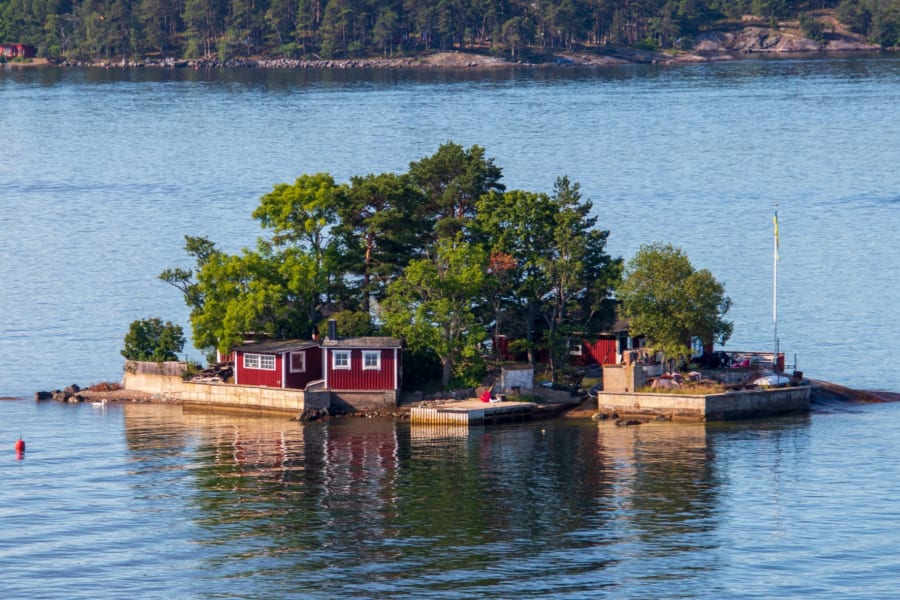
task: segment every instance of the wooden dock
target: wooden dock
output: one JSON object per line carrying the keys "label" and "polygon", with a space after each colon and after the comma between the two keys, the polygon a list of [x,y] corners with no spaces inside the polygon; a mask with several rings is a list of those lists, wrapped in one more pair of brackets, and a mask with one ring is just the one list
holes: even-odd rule
{"label": "wooden dock", "polygon": [[425,407],[412,407],[410,413],[410,423],[415,424],[467,426],[494,423],[524,421],[532,418],[536,405],[530,402],[497,402],[485,403],[476,399]]}

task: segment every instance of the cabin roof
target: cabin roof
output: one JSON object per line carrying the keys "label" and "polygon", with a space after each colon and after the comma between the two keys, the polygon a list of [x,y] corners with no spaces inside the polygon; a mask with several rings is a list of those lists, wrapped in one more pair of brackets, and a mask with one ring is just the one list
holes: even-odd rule
{"label": "cabin roof", "polygon": [[377,336],[369,336],[365,337],[354,337],[333,339],[325,338],[322,343],[323,347],[334,348],[398,348],[402,347],[402,341],[397,338]]}
{"label": "cabin roof", "polygon": [[247,343],[234,348],[234,351],[269,354],[277,354],[290,351],[305,349],[312,347],[317,347],[316,341],[306,340],[288,339],[290,340],[267,340]]}

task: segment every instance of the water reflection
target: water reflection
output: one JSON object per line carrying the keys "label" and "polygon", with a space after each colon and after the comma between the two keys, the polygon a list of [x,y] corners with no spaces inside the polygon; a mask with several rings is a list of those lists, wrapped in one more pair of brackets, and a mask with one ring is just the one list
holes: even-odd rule
{"label": "water reflection", "polygon": [[711,517],[717,508],[718,482],[715,473],[715,455],[709,441],[706,426],[702,424],[681,425],[665,423],[630,427],[600,426],[602,444],[598,449],[602,454],[602,460],[611,466],[614,479],[614,493],[611,497],[616,503],[615,508],[640,538],[646,540],[658,535],[677,536],[709,530],[714,525]]}
{"label": "water reflection", "polygon": [[552,83],[556,85],[596,79],[617,82],[634,80],[642,85],[679,85],[679,81],[702,81],[704,85],[720,85],[737,80],[777,77],[789,82],[798,78],[823,77],[855,79],[885,76],[885,70],[896,75],[897,61],[886,61],[882,54],[830,54],[827,58],[811,55],[743,57],[736,62],[671,65],[619,65],[608,67],[526,67],[513,65],[503,68],[481,69],[250,69],[137,68],[125,69],[43,67],[0,70],[0,83],[5,78],[47,86],[65,83],[94,85],[127,82],[145,85],[176,82],[228,87],[236,86],[235,91],[259,89],[269,92],[288,92],[306,88],[379,88],[387,86],[463,84],[467,86]]}
{"label": "water reflection", "polygon": [[[188,412],[175,407],[125,406],[125,431],[135,468],[158,499],[182,494],[191,509],[196,544],[204,548],[204,572],[258,582],[260,572],[305,589],[399,595],[463,587],[480,596],[508,595],[507,578],[538,572],[540,577],[527,581],[531,593],[548,593],[562,585],[571,592],[618,587],[624,569],[650,587],[675,578],[694,580],[716,570],[723,492],[729,486],[716,448],[758,433],[758,429],[665,423],[626,428],[580,421],[561,421],[472,430],[426,429],[387,421],[354,419],[304,425],[280,419]],[[774,438],[781,436],[777,429],[766,430]]]}

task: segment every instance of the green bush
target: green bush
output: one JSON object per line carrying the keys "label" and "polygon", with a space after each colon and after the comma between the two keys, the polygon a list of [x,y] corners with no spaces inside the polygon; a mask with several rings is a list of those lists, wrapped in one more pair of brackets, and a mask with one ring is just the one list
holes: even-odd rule
{"label": "green bush", "polygon": [[161,362],[178,360],[177,353],[182,351],[186,340],[181,327],[168,321],[164,323],[159,317],[133,321],[124,339],[125,346],[121,353],[127,360]]}

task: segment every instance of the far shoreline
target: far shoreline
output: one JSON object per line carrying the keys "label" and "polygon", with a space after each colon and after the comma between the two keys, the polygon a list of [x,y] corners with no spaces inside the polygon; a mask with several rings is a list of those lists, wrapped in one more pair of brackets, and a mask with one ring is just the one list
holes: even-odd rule
{"label": "far shoreline", "polygon": [[277,58],[239,58],[222,61],[207,58],[197,59],[122,59],[75,61],[53,61],[43,58],[32,59],[28,62],[14,62],[0,63],[0,68],[19,69],[41,68],[127,70],[131,69],[164,70],[271,70],[294,71],[461,71],[480,72],[517,69],[543,69],[600,68],[647,65],[670,66],[746,61],[764,58],[789,60],[798,58],[819,59],[854,57],[864,58],[895,54],[894,49],[861,47],[851,48],[792,51],[741,51],[723,50],[710,52],[668,51],[648,51],[625,48],[620,49],[543,55],[531,61],[514,61],[484,54],[459,51],[449,51],[413,57],[315,60]]}

